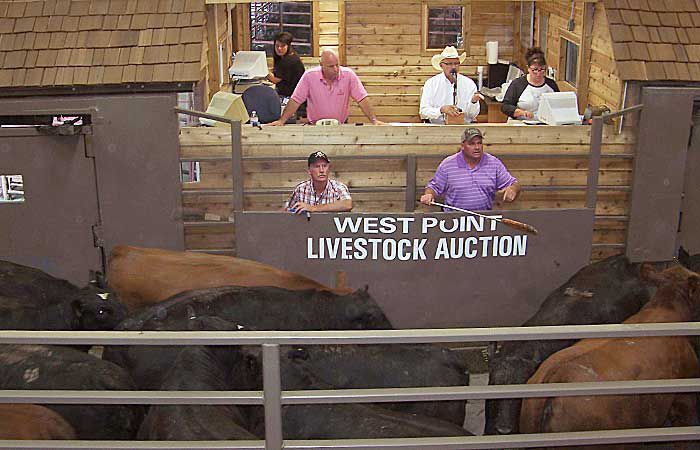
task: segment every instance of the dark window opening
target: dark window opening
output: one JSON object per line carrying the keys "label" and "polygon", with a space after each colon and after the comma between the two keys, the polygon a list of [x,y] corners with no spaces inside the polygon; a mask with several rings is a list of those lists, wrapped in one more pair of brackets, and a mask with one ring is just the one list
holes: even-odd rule
{"label": "dark window opening", "polygon": [[312,2],[281,2],[277,3],[267,2],[251,2],[250,10],[251,50],[264,50],[268,56],[273,56],[274,37],[278,32],[285,31],[291,33],[294,37],[293,47],[299,55],[313,55],[313,37]]}
{"label": "dark window opening", "polygon": [[441,49],[447,46],[454,46],[459,49],[464,48],[463,23],[463,7],[428,7],[427,32],[427,48],[432,49]]}
{"label": "dark window opening", "polygon": [[563,38],[564,43],[563,45],[565,54],[564,59],[564,80],[576,88],[577,83],[578,57],[579,46],[573,42]]}

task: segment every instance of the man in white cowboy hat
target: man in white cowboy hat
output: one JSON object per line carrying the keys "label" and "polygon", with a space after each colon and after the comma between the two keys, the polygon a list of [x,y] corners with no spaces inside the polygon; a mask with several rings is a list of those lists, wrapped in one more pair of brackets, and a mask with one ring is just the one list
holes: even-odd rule
{"label": "man in white cowboy hat", "polygon": [[[462,111],[464,114],[464,123],[471,123],[480,111],[479,100],[483,98],[478,92],[476,84],[469,78],[458,73],[460,64],[467,58],[465,53],[459,54],[456,48],[448,45],[441,53],[433,56],[432,61],[433,67],[441,73],[430,78],[426,81],[422,91],[420,106],[420,115],[422,119],[428,119],[431,123],[444,124],[444,116],[457,117]],[[454,85],[456,79],[457,85],[456,104],[454,100]]]}

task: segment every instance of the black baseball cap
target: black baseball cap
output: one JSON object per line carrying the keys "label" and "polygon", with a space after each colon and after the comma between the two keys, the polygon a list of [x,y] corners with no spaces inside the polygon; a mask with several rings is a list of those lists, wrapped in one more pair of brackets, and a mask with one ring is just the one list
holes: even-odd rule
{"label": "black baseball cap", "polygon": [[326,154],[320,151],[318,151],[310,154],[308,158],[308,166],[309,166],[319,160],[324,160],[328,163],[330,163],[330,161]]}

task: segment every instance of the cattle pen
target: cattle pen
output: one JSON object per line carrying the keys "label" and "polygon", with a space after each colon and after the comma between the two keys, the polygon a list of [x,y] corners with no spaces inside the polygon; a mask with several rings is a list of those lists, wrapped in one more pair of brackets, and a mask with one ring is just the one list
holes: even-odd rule
{"label": "cattle pen", "polygon": [[[107,286],[117,269],[107,262],[116,247],[145,247],[200,258],[236,258],[312,280],[328,298],[344,288],[363,290],[393,329],[346,331],[247,331],[254,329],[349,329],[328,327],[282,328],[298,316],[327,317],[350,308],[290,308],[290,294],[281,309],[265,304],[264,315],[279,319],[275,327],[224,328],[224,318],[184,309],[184,330],[240,330],[236,331],[87,331],[85,327],[72,297],[61,298],[60,315],[3,292],[0,274],[0,322],[16,329],[27,318],[31,331],[0,330],[0,380],[0,402],[79,410],[71,422],[78,440],[1,440],[0,449],[392,449],[413,450],[541,448],[624,444],[667,450],[671,441],[700,449],[700,425],[667,423],[601,431],[519,434],[495,419],[476,437],[460,422],[450,438],[427,426],[420,438],[363,439],[357,421],[348,439],[297,439],[287,421],[292,409],[358,406],[399,402],[451,402],[512,401],[520,418],[520,399],[625,397],[619,408],[631,410],[638,398],[700,393],[700,374],[633,381],[521,384],[493,375],[512,371],[496,358],[541,363],[550,348],[580,338],[616,338],[628,345],[634,337],[700,337],[700,322],[620,324],[622,313],[645,302],[637,262],[667,263],[685,250],[700,253],[700,0],[327,0],[254,2],[250,0],[0,0],[0,263],[25,265],[74,284]],[[339,64],[356,72],[383,127],[365,123],[365,113],[352,101],[346,124],[257,127],[204,112],[218,93],[240,93],[243,86],[227,68],[241,52],[266,51],[268,69],[274,69],[274,31],[295,31],[295,47],[307,69],[315,67],[325,46],[337,51]],[[465,126],[419,123],[423,85],[437,73],[432,58],[452,44],[464,58],[458,73],[485,87],[475,124],[483,135],[485,151],[503,160],[524,188],[516,203],[496,202],[487,221],[422,205],[418,198],[443,158],[457,151]],[[477,350],[479,370],[489,363],[489,385],[421,383],[349,389],[347,385],[290,382],[289,353],[324,346],[390,346],[374,367],[389,367],[402,356],[402,344],[434,344],[440,351]],[[230,382],[223,388],[137,384],[140,368],[118,366],[135,387],[109,387],[110,374],[60,359],[63,350],[109,366],[109,350],[145,348],[156,354],[144,370],[166,373],[169,346],[190,350],[227,349],[232,362],[249,347],[263,353],[253,388]],[[495,93],[517,65],[527,73],[526,50],[538,46],[549,63],[537,68],[576,101],[577,125],[537,125],[507,120]],[[349,185],[354,211],[297,216],[281,211],[292,190],[306,175],[308,154],[323,151],[333,162],[331,177]],[[149,435],[145,406],[238,405],[256,410],[237,423],[202,413],[171,417],[167,427],[186,437]],[[216,431],[241,425],[252,440],[224,440]],[[148,264],[128,264],[147,286],[152,288],[155,276]],[[503,226],[503,217],[524,222],[540,230],[538,236]],[[592,262],[600,265],[605,276],[570,282]],[[98,409],[129,424],[116,432],[97,417]],[[502,351],[510,343],[531,343],[538,355]],[[204,276],[170,267],[169,275],[185,282]],[[93,312],[103,313],[119,301],[101,297]],[[80,370],[105,382],[87,389]],[[346,376],[348,367],[317,357],[325,365]],[[182,426],[200,416],[211,428]],[[195,381],[200,372],[182,370],[177,376]],[[369,379],[370,365],[358,362],[358,373]],[[611,325],[539,326],[566,323],[616,323]],[[200,264],[216,278],[211,260]],[[201,126],[200,118],[214,119],[216,126]],[[51,373],[48,360],[67,371]],[[43,349],[40,357],[27,357],[31,349]],[[415,367],[410,354],[401,368]],[[464,365],[461,376],[478,373]],[[425,358],[421,367],[442,364]],[[132,415],[114,412],[124,404]],[[406,379],[423,374],[406,369]],[[69,347],[91,347],[90,354]]]}
{"label": "cattle pen", "polygon": [[700,379],[654,380],[556,384],[337,390],[281,391],[279,357],[280,345],[436,343],[554,339],[653,336],[700,336],[700,322],[676,323],[530,327],[353,331],[267,332],[216,332],[210,331],[194,332],[128,332],[0,331],[0,344],[103,345],[210,345],[214,346],[261,345],[263,350],[263,391],[42,391],[0,390],[0,401],[10,403],[71,404],[112,404],[167,405],[197,404],[224,405],[228,404],[263,405],[265,409],[265,440],[247,441],[0,441],[0,448],[61,450],[88,449],[246,449],[400,449],[404,450],[520,448],[700,440],[700,426],[559,433],[523,434],[500,436],[325,440],[285,440],[281,417],[281,405],[470,399],[547,397],[552,395],[571,396],[700,392]]}

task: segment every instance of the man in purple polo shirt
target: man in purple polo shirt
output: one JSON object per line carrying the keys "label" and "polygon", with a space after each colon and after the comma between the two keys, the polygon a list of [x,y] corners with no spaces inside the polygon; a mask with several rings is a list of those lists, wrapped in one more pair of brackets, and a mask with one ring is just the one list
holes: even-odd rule
{"label": "man in purple polo shirt", "polygon": [[476,128],[467,128],[462,135],[461,151],[444,159],[439,166],[433,178],[428,184],[420,199],[422,203],[430,205],[436,197],[443,196],[446,204],[464,209],[482,211],[492,209],[496,191],[503,190],[503,201],[512,202],[519,196],[520,186],[516,178],[511,175],[501,161],[494,156],[483,151],[483,137],[481,131]]}
{"label": "man in purple polo shirt", "polygon": [[307,102],[307,114],[309,121],[313,123],[321,119],[336,119],[340,124],[345,123],[349,115],[349,99],[353,98],[366,116],[373,124],[383,124],[372,111],[367,92],[356,74],[349,68],[340,66],[337,53],[331,49],[324,49],[321,54],[320,61],[320,66],[306,71],[298,83],[279,120],[270,123],[269,125],[278,126],[284,125],[296,112],[300,105],[305,101]]}

